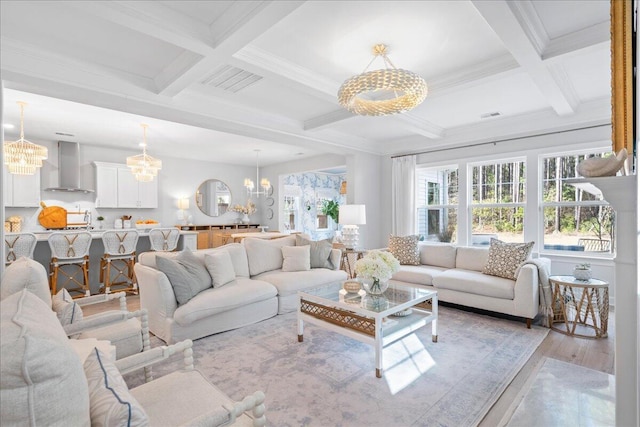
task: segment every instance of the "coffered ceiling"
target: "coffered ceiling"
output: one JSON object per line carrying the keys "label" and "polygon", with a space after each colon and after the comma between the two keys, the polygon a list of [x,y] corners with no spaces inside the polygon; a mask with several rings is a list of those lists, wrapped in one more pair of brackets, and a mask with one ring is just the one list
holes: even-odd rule
{"label": "coffered ceiling", "polygon": [[[28,138],[76,140],[80,142],[136,149],[142,121],[150,122],[150,138],[155,154],[251,165],[255,148],[263,148],[263,165],[324,153],[354,153],[394,154],[610,123],[609,1],[540,1],[462,1],[163,1],[145,2],[123,1],[64,2],[1,1],[1,72],[6,90],[4,98],[5,122],[17,123],[18,110],[14,102],[21,98],[31,103],[26,112]],[[372,58],[371,46],[385,42],[394,65],[421,74],[430,88],[425,103],[408,113],[384,117],[356,117],[339,106],[335,96],[343,80],[363,71]],[[54,132],[76,135],[63,139]],[[375,61],[371,69],[383,66]]]}

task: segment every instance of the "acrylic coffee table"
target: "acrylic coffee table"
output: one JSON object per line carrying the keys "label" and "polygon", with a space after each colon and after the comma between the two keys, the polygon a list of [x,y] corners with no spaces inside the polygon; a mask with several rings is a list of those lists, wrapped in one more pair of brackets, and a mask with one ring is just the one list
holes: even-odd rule
{"label": "acrylic coffee table", "polygon": [[[298,341],[303,343],[304,321],[308,322],[357,340],[375,346],[376,377],[382,378],[382,358],[383,348],[396,341],[431,323],[432,331],[432,341],[437,343],[438,293],[423,287],[392,283],[384,294],[380,296],[367,295],[363,290],[356,294],[348,293],[342,289],[342,281],[326,287],[299,292],[299,302],[297,315],[298,327]],[[410,308],[410,314],[403,316],[392,316],[393,314],[405,311]]]}

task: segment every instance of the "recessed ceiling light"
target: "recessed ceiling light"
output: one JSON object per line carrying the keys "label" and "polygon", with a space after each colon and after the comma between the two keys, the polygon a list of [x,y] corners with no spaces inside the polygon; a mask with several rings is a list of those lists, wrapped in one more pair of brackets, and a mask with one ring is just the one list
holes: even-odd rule
{"label": "recessed ceiling light", "polygon": [[303,152],[299,152],[294,154],[297,156],[300,156],[305,154]]}
{"label": "recessed ceiling light", "polygon": [[140,142],[138,145],[140,146],[138,147],[145,147],[148,145],[144,142]]}
{"label": "recessed ceiling light", "polygon": [[12,124],[8,123],[4,123],[3,126],[4,129],[12,129],[16,127]]}

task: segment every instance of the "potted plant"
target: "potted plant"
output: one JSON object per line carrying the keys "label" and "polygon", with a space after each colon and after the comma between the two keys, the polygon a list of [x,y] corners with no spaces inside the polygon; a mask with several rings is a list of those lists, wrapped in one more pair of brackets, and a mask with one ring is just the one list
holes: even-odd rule
{"label": "potted plant", "polygon": [[326,215],[333,219],[333,220],[338,225],[339,213],[339,202],[332,200],[324,200],[322,208],[322,214]]}
{"label": "potted plant", "polygon": [[592,274],[591,267],[589,263],[580,263],[582,264],[577,264],[574,269],[573,275],[575,279],[584,281],[588,281],[592,278]]}
{"label": "potted plant", "polygon": [[102,216],[98,216],[97,218],[98,224],[99,229],[103,229],[103,221],[106,219]]}

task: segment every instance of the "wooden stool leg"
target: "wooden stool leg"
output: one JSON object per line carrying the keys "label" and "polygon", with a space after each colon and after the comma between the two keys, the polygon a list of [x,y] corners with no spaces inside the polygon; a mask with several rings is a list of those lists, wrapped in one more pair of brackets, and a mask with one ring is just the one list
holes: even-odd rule
{"label": "wooden stool leg", "polygon": [[88,255],[84,257],[84,263],[82,264],[83,276],[83,285],[85,292],[85,296],[87,297],[91,295],[90,288],[89,277],[88,272],[89,274],[89,257]]}
{"label": "wooden stool leg", "polygon": [[105,294],[107,294],[111,293],[111,261],[112,260],[109,259],[105,260],[105,271],[104,286],[104,290]]}
{"label": "wooden stool leg", "polygon": [[49,274],[50,282],[50,287],[52,295],[55,295],[57,292],[57,280],[58,266],[51,262],[50,267],[50,276]]}

